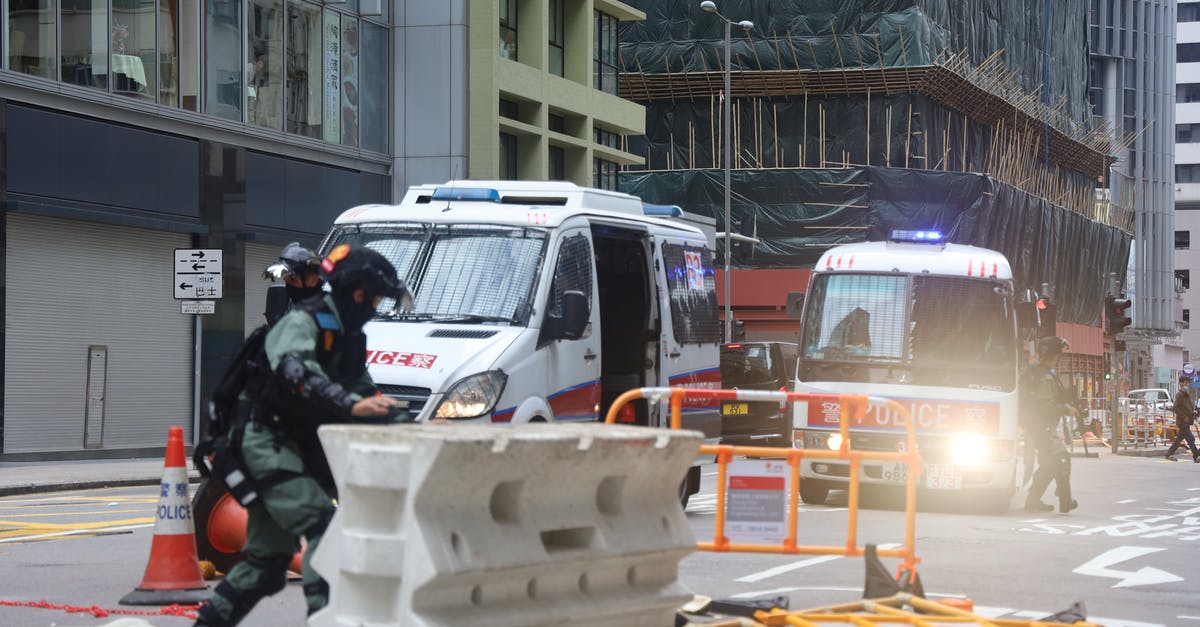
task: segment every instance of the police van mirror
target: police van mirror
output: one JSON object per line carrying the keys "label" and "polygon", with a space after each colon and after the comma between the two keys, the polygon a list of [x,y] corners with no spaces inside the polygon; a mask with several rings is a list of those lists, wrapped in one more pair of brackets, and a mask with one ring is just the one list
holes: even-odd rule
{"label": "police van mirror", "polygon": [[1027,330],[1036,329],[1039,327],[1036,307],[1035,303],[1031,301],[1027,302],[1015,302],[1015,309],[1018,327],[1020,330]]}
{"label": "police van mirror", "polygon": [[587,296],[582,291],[571,290],[563,292],[562,303],[562,324],[559,338],[571,340],[578,339],[582,337],[589,321]]}

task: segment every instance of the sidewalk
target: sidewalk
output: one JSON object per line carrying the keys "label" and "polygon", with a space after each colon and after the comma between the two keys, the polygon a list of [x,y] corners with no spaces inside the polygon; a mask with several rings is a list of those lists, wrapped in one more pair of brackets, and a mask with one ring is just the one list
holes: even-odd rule
{"label": "sidewalk", "polygon": [[[0,496],[132,485],[154,485],[161,481],[164,465],[164,458],[135,458],[131,459],[58,461],[48,462],[0,462]],[[194,481],[200,475],[189,467],[189,475]]]}

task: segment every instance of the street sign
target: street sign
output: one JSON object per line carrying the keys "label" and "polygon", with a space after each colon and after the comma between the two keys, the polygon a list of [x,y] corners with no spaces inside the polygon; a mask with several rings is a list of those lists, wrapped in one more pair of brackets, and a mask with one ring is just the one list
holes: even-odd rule
{"label": "street sign", "polygon": [[1183,374],[1191,376],[1195,373],[1195,369],[1192,363],[1185,363],[1182,368]]}
{"label": "street sign", "polygon": [[181,314],[215,314],[215,301],[200,301],[186,300],[181,302]]}
{"label": "street sign", "polygon": [[222,297],[222,249],[174,249],[174,298],[180,300],[195,300],[218,299]]}

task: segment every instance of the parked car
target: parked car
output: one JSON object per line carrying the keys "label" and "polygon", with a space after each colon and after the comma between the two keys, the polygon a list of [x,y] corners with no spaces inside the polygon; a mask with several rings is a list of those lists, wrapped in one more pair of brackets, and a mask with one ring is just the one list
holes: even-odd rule
{"label": "parked car", "polygon": [[[723,388],[773,391],[790,390],[797,364],[797,344],[782,342],[740,342],[722,345],[720,356],[720,366]],[[770,402],[723,401],[721,405],[722,442],[732,444],[748,444],[764,446],[791,446],[791,412],[787,404]]]}

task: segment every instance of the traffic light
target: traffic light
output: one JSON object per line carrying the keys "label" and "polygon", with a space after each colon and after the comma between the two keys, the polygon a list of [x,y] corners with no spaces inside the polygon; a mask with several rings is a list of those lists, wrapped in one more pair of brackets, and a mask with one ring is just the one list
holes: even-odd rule
{"label": "traffic light", "polygon": [[1110,336],[1115,336],[1121,333],[1131,322],[1130,314],[1131,300],[1123,297],[1108,296],[1105,300],[1105,333]]}
{"label": "traffic light", "polygon": [[1056,335],[1056,313],[1057,305],[1048,297],[1041,297],[1037,299],[1035,306],[1037,310],[1039,319],[1038,328],[1038,337],[1047,337]]}

